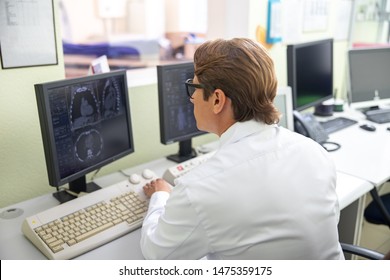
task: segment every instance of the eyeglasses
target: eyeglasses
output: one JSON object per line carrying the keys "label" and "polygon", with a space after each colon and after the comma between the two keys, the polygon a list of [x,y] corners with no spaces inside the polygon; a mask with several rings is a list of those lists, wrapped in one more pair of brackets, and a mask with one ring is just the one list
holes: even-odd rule
{"label": "eyeglasses", "polygon": [[190,99],[193,99],[193,97],[192,97],[196,89],[206,89],[207,87],[206,85],[202,84],[195,84],[193,83],[193,79],[187,79],[185,82],[186,87],[187,91],[187,93]]}

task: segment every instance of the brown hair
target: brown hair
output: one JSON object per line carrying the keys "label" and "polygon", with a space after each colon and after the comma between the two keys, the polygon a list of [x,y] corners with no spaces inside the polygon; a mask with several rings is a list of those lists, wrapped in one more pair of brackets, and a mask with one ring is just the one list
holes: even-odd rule
{"label": "brown hair", "polygon": [[[259,44],[249,39],[243,38],[235,38],[229,40],[219,39],[208,41],[199,46],[194,55],[195,73],[200,83],[205,84],[207,88],[220,89],[231,99],[234,113],[235,120],[241,122],[253,119],[258,121],[262,121],[267,124],[271,124],[279,122],[279,113],[273,103],[277,89],[277,80],[273,62],[265,48]],[[213,91],[204,90],[204,99],[207,100]]]}

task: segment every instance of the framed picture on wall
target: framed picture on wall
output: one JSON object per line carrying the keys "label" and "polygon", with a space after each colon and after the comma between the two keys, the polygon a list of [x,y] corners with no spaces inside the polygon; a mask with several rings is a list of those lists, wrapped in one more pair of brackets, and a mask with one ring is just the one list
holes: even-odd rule
{"label": "framed picture on wall", "polygon": [[58,64],[55,28],[53,6],[53,0],[27,1],[18,1],[0,0],[0,39],[1,63],[3,69],[34,66],[53,65]]}
{"label": "framed picture on wall", "polygon": [[282,8],[282,4],[280,0],[268,0],[268,13],[267,26],[268,24],[266,42],[270,44],[276,43],[282,41],[282,20],[281,16]]}

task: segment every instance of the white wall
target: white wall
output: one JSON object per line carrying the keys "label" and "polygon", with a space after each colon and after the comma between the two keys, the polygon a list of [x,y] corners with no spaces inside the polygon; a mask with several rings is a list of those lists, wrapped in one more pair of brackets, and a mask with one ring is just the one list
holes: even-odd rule
{"label": "white wall", "polygon": [[205,34],[207,30],[208,25],[207,10],[207,4],[208,0],[165,0],[165,16],[166,20],[165,29],[166,32],[186,32],[201,33]]}
{"label": "white wall", "polygon": [[[104,23],[98,16],[98,11],[97,6],[95,0],[56,0],[61,1],[68,20],[67,26],[64,26],[64,29],[66,29],[68,34],[68,39],[73,42],[84,42],[92,40],[95,38],[100,38],[104,37]],[[61,21],[60,24],[64,24]]]}
{"label": "white wall", "polygon": [[127,32],[131,34],[136,34],[144,36],[151,38],[160,38],[164,36],[165,30],[165,19],[166,21],[165,12],[165,0],[128,0],[128,10],[127,25],[128,27]]}
{"label": "white wall", "polygon": [[208,2],[208,20],[207,33],[206,37],[209,39],[220,38],[247,37],[253,38],[250,33],[249,23],[250,17],[249,18],[251,0],[240,0],[239,2],[234,0],[213,0]]}

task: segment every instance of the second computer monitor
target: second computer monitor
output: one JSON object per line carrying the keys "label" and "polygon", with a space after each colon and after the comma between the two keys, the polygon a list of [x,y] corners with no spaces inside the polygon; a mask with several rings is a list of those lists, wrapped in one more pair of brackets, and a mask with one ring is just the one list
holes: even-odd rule
{"label": "second computer monitor", "polygon": [[158,89],[159,110],[160,124],[160,142],[166,145],[179,142],[179,150],[177,154],[169,155],[168,159],[178,162],[182,162],[196,156],[192,146],[192,138],[206,133],[197,129],[196,122],[193,111],[193,105],[190,101],[186,91],[185,80],[194,78],[194,66],[193,62],[180,63],[165,65],[157,65]]}

